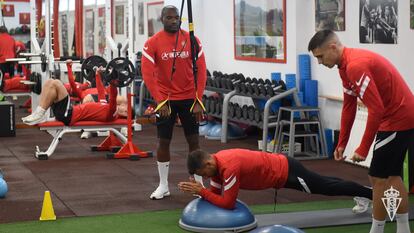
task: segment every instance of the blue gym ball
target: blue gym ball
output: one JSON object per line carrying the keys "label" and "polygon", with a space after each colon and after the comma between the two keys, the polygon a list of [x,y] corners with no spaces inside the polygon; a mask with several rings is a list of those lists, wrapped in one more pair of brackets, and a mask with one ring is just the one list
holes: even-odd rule
{"label": "blue gym ball", "polygon": [[305,233],[305,232],[299,229],[292,227],[280,225],[272,225],[270,226],[265,226],[257,228],[254,230],[249,233]]}
{"label": "blue gym ball", "polygon": [[187,230],[197,232],[207,232],[238,231],[246,231],[254,228],[257,226],[257,222],[247,206],[241,201],[237,200],[235,208],[231,210],[220,208],[201,198],[199,198],[190,202],[183,211],[182,216],[179,222],[180,227]]}
{"label": "blue gym ball", "polygon": [[4,198],[6,195],[8,191],[8,187],[6,181],[4,179],[0,178],[0,198]]}

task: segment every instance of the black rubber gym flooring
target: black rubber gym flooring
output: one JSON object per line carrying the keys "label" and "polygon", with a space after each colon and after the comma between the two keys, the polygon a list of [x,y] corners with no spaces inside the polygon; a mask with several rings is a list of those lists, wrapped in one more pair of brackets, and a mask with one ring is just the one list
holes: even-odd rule
{"label": "black rubber gym flooring", "polygon": [[[58,218],[76,216],[92,216],[119,213],[142,212],[154,210],[181,209],[194,197],[180,192],[177,187],[177,183],[188,178],[185,162],[187,147],[182,128],[176,127],[173,140],[171,145],[172,157],[169,180],[171,196],[162,200],[154,201],[149,199],[149,195],[158,186],[158,175],[156,165],[156,158],[146,158],[138,161],[122,160],[107,160],[104,152],[91,152],[89,146],[100,142],[104,138],[100,137],[83,140],[79,138],[80,134],[65,134],[53,155],[47,161],[39,161],[34,156],[36,144],[43,150],[47,149],[52,139],[50,135],[36,128],[18,128],[15,137],[8,137],[0,138],[0,168],[4,171],[9,190],[6,199],[0,199],[0,223],[30,220],[37,220],[40,216],[44,192],[48,189],[51,193],[54,209]],[[308,168],[324,175],[329,175],[357,181],[364,185],[368,185],[367,169],[330,160],[301,161]],[[211,141],[200,137],[201,148],[211,152],[229,148],[238,148],[257,149],[258,136],[251,136],[244,140],[234,141],[224,144],[219,141]],[[310,195],[292,190],[284,189],[278,192],[277,203],[299,202],[317,200],[349,199],[349,197],[330,197],[318,195]],[[155,150],[157,141],[155,126],[149,124],[145,124],[142,131],[134,133],[133,143],[143,150]],[[274,203],[274,190],[252,191],[241,190],[239,198],[248,205]],[[17,122],[21,116],[27,115],[22,109],[16,109]]]}

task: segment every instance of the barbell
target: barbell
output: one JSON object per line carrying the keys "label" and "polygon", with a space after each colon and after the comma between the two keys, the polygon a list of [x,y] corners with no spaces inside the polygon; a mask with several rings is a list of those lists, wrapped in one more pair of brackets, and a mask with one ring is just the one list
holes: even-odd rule
{"label": "barbell", "polygon": [[123,57],[119,57],[112,60],[107,64],[106,60],[99,56],[94,55],[87,58],[83,61],[81,68],[81,72],[83,77],[90,82],[93,83],[95,82],[95,76],[96,70],[100,67],[105,67],[103,73],[102,78],[105,83],[110,83],[118,87],[125,87],[129,85],[133,81],[135,77],[135,69],[132,62],[128,59]]}

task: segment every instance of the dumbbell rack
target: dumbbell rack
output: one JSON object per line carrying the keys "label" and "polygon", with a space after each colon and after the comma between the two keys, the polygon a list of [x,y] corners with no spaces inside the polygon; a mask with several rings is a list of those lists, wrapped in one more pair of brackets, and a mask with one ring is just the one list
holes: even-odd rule
{"label": "dumbbell rack", "polygon": [[[240,119],[230,119],[233,121],[244,123],[249,125],[253,125],[263,129],[262,139],[268,139],[268,129],[277,126],[277,122],[270,122],[270,109],[273,103],[286,97],[292,95],[295,102],[296,106],[301,106],[299,98],[297,94],[298,92],[297,88],[294,88],[281,92],[278,94],[269,98],[267,97],[248,94],[238,92],[235,90],[230,90],[222,88],[219,88],[208,86],[204,89],[212,92],[216,92],[224,95],[222,111],[221,115],[217,114],[213,114],[209,113],[209,115],[222,119],[222,126],[221,143],[227,143],[227,136],[229,116],[228,117],[229,105],[230,101],[232,97],[237,96],[241,96],[250,97],[256,99],[266,100],[264,109],[264,113],[262,125],[254,122]],[[145,92],[145,85],[144,81],[142,81],[139,94],[138,112],[137,114],[141,116],[143,113],[143,107]],[[263,140],[263,150],[265,151],[267,147],[267,141],[268,140]],[[150,100],[145,98],[146,102]]]}
{"label": "dumbbell rack", "polygon": [[[250,97],[254,99],[264,100],[266,101],[264,111],[263,124],[258,123],[250,121],[239,119],[230,119],[233,121],[244,123],[249,125],[253,125],[263,129],[263,138],[267,138],[268,132],[267,132],[270,127],[276,127],[277,122],[272,122],[268,121],[273,118],[270,117],[270,108],[272,104],[276,101],[280,100],[290,95],[294,96],[295,103],[300,107],[300,102],[297,93],[297,89],[293,88],[282,92],[270,98],[262,96],[258,96],[250,94],[240,93],[235,90],[231,90],[219,88],[208,86],[206,86],[206,90],[223,94],[224,95],[223,106],[221,115],[215,114],[208,114],[217,117],[222,119],[221,143],[227,143],[227,136],[229,116],[228,114],[229,108],[229,104],[232,97],[237,96],[241,96]],[[264,142],[264,146],[266,146],[267,140],[263,140]]]}

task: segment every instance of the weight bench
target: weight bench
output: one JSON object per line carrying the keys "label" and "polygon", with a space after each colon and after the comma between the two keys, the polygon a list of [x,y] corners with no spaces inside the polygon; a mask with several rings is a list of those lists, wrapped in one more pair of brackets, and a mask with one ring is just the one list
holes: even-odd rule
{"label": "weight bench", "polygon": [[2,92],[0,90],[0,95],[2,95],[6,97],[18,97],[27,96],[31,96],[31,92],[27,90],[12,90],[14,91]]}
{"label": "weight bench", "polygon": [[91,146],[92,151],[112,151],[117,148],[119,148],[127,142],[127,138],[117,129],[128,126],[128,121],[125,119],[119,119],[110,122],[84,121],[77,122],[73,125],[69,126],[64,125],[61,121],[51,121],[43,123],[38,124],[41,130],[45,130],[54,137],[46,152],[40,151],[39,146],[36,147],[35,157],[41,160],[46,160],[52,155],[56,148],[59,142],[62,138],[65,133],[81,132],[90,131],[109,131],[110,133],[108,137],[98,146]]}

